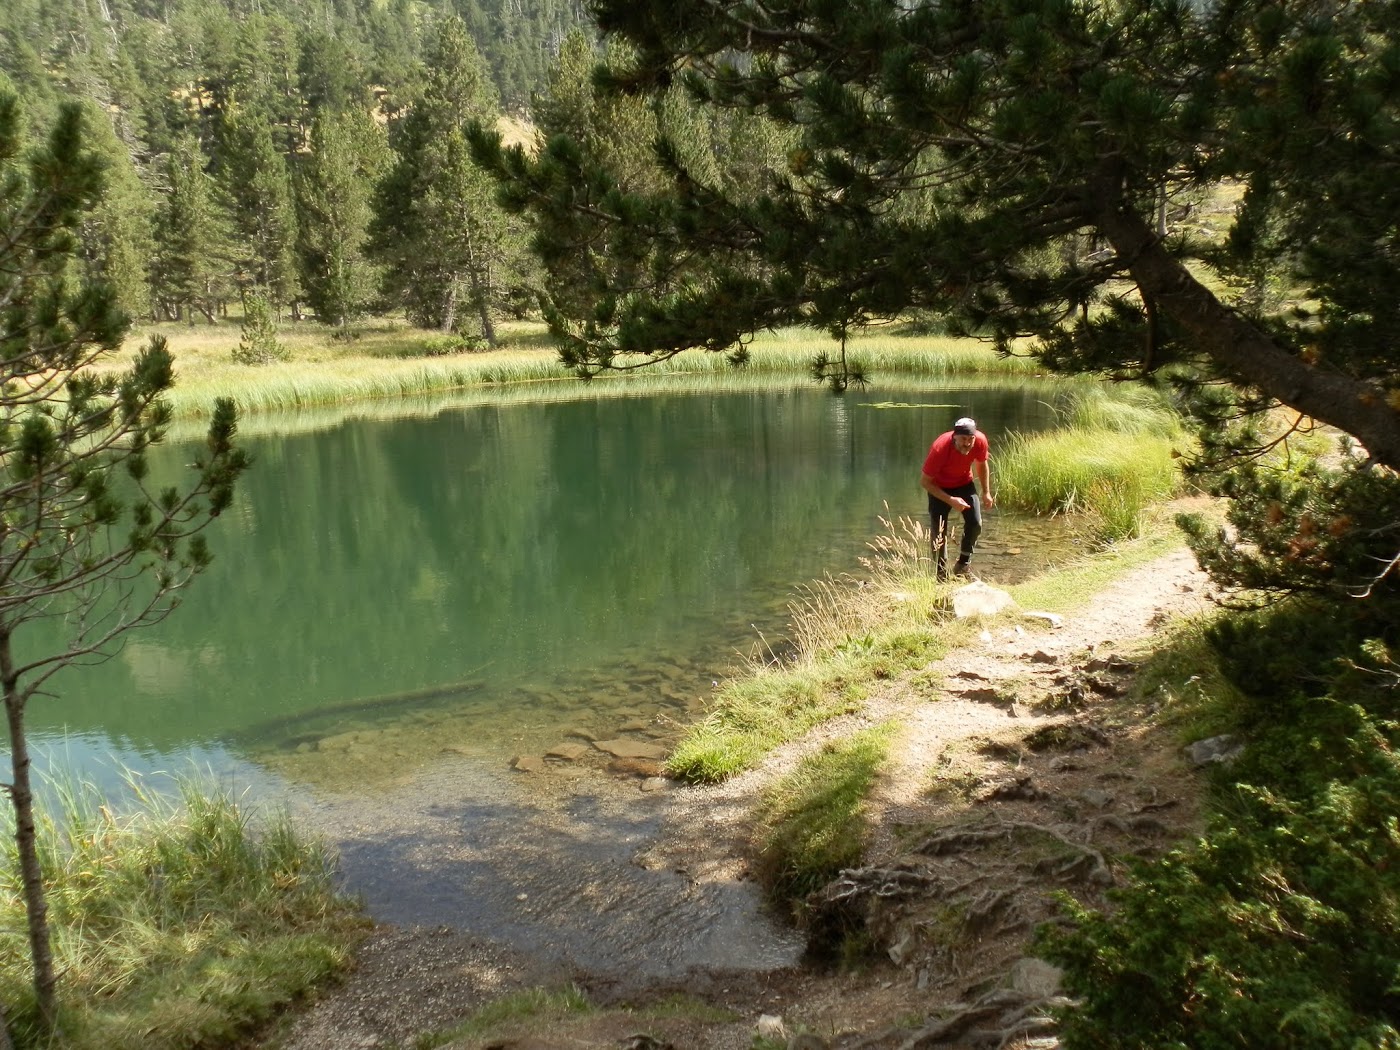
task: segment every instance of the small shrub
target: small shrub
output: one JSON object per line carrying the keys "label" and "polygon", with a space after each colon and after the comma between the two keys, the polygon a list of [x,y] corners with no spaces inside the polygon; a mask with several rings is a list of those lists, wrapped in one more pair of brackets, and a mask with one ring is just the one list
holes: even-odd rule
{"label": "small shrub", "polygon": [[271,305],[264,295],[254,294],[247,297],[245,304],[245,314],[239,346],[232,351],[233,360],[239,364],[258,366],[290,359],[290,351],[278,338],[277,327]]}
{"label": "small shrub", "polygon": [[1227,617],[1208,635],[1223,651],[1221,666],[1237,693],[1236,724],[1250,742],[1236,763],[1218,772],[1211,823],[1201,840],[1153,865],[1141,865],[1115,896],[1116,910],[1102,913],[1067,902],[1073,928],[1041,931],[1041,952],[1066,967],[1067,985],[1083,1004],[1063,1016],[1062,1041],[1066,1047],[1400,1047],[1400,990],[1394,980],[1400,968],[1400,737],[1394,684],[1400,676],[1388,644],[1365,636],[1366,619],[1314,600],[1293,600],[1245,617]]}

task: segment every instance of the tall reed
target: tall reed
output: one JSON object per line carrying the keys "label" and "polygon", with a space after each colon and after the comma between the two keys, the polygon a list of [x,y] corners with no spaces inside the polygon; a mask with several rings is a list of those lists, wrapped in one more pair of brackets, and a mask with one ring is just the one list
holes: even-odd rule
{"label": "tall reed", "polygon": [[1013,435],[999,449],[994,466],[998,498],[1003,504],[1039,513],[1084,513],[1094,520],[1094,532],[1098,539],[1107,542],[1138,536],[1141,513],[1147,505],[1172,497],[1181,482],[1173,457],[1173,440],[1165,436],[1096,429],[1092,430],[1063,430],[1031,435]]}
{"label": "tall reed", "polygon": [[[441,335],[403,327],[383,327],[347,344],[317,326],[284,326],[279,336],[291,352],[291,361],[250,368],[232,360],[238,330],[159,326],[138,330],[127,344],[133,348],[155,333],[169,339],[180,379],[169,397],[176,417],[197,417],[208,412],[216,396],[232,396],[247,414],[475,387],[573,380],[573,374],[562,366],[541,325],[516,324],[506,330],[503,349],[481,353],[437,354]],[[901,377],[919,379],[963,375],[1021,377],[1037,374],[1038,366],[1028,359],[999,357],[985,342],[941,336],[907,335],[878,331],[855,336],[848,343],[848,356],[882,384]],[[835,344],[826,335],[804,328],[759,334],[750,345],[750,361],[736,370],[725,355],[693,350],[627,375],[702,377],[724,375],[809,377],[812,358],[820,352],[831,353]]]}
{"label": "tall reed", "polygon": [[[321,980],[346,966],[360,927],[355,905],[335,891],[331,858],[323,845],[300,835],[283,812],[256,822],[232,796],[188,778],[175,781],[173,795],[156,791],[138,777],[128,776],[132,795],[117,809],[91,784],[60,783],[51,790],[37,825],[60,985],[61,1025],[65,1047],[157,1050],[232,1042]],[[0,988],[19,1047],[38,1046],[13,827],[9,827],[0,854]]]}
{"label": "tall reed", "polygon": [[1078,513],[1088,517],[1092,534],[1101,542],[1110,543],[1139,536],[1144,508],[1172,497],[1181,485],[1175,449],[1186,441],[1179,417],[1155,390],[1143,387],[1079,387],[1062,412],[1062,425],[1057,429],[1028,435],[1014,434],[998,447],[994,465],[994,486],[1003,505],[1043,514]]}

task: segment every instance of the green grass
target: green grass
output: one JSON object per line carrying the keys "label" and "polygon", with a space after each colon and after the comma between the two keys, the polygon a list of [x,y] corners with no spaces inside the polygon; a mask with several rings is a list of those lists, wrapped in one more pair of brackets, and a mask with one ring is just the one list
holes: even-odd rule
{"label": "green grass", "polygon": [[1175,496],[1181,481],[1175,460],[1173,438],[1153,434],[1100,430],[1067,429],[1026,436],[1014,435],[1001,447],[995,461],[995,482],[998,498],[1004,505],[1041,514],[1076,513],[1088,516],[1091,534],[1101,543],[1113,543],[1139,535],[1144,508]]}
{"label": "green grass", "polygon": [[414,1050],[435,1050],[439,1047],[468,1040],[480,1040],[509,1027],[523,1025],[556,1027],[568,1018],[588,1015],[596,1010],[580,989],[573,986],[561,990],[527,989],[507,994],[488,1003],[472,1013],[467,1019],[447,1029],[418,1037],[412,1044]]}
{"label": "green grass", "polygon": [[1239,713],[1247,707],[1240,691],[1225,675],[1219,651],[1210,641],[1212,622],[1228,613],[1219,610],[1212,616],[1176,621],[1152,638],[1148,655],[1133,680],[1133,694],[1137,700],[1154,704],[1158,721],[1171,727],[1183,744],[1238,730]]}
{"label": "green grass", "polygon": [[1077,386],[1062,413],[1060,428],[1029,435],[1014,434],[995,451],[994,484],[1001,504],[1039,514],[1079,513],[1088,519],[1088,532],[1103,545],[1137,537],[1145,508],[1175,496],[1182,482],[1176,461],[1186,438],[1179,419],[1156,391],[1138,386],[1085,385]]}
{"label": "green grass", "polygon": [[755,813],[758,822],[756,875],[774,902],[800,910],[804,897],[830,882],[843,869],[860,865],[868,830],[864,803],[886,758],[895,731],[892,724],[884,724],[831,743],[800,761],[795,769],[768,788]]}
{"label": "green grass", "polygon": [[854,662],[845,666],[837,659],[787,668],[761,668],[749,675],[728,681],[722,688],[709,715],[688,730],[666,762],[669,775],[689,782],[716,783],[754,766],[774,748],[839,715],[856,710],[866,691],[855,684],[859,674]]}
{"label": "green grass", "polygon": [[[91,786],[66,786],[56,792],[58,801],[41,814],[38,825],[60,988],[61,1045],[72,1050],[157,1050],[233,1043],[270,1018],[275,1011],[346,967],[363,928],[356,906],[334,890],[331,858],[321,844],[302,837],[283,814],[255,824],[230,796],[183,780],[177,800],[148,791],[135,781],[136,807],[120,815]],[[12,827],[4,829],[5,852],[0,858],[0,988],[18,1048],[45,1046],[34,1030],[35,1013]]]}
{"label": "green grass", "polygon": [[524,989],[505,994],[473,1011],[466,1019],[441,1030],[418,1035],[409,1045],[415,1050],[434,1050],[446,1046],[468,1047],[520,1045],[565,1047],[601,1045],[593,1032],[599,1030],[612,1031],[624,1025],[634,1031],[652,1025],[663,1027],[670,1021],[678,1020],[710,1024],[731,1024],[741,1019],[732,1011],[684,993],[670,994],[644,1006],[596,1006],[576,986],[555,989],[543,988]]}

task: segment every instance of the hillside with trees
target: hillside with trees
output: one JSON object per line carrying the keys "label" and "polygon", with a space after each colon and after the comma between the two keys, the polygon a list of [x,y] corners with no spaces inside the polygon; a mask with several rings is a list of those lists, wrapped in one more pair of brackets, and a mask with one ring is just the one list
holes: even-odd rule
{"label": "hillside with trees", "polygon": [[[83,228],[83,265],[115,287],[122,308],[135,319],[213,321],[253,295],[265,299],[282,319],[311,316],[342,329],[367,314],[398,311],[489,342],[493,314],[528,301],[522,275],[529,269],[518,225],[495,206],[492,187],[471,167],[461,142],[426,158],[423,143],[468,121],[527,116],[533,95],[547,87],[561,42],[582,20],[581,6],[569,0],[529,0],[413,3],[403,0],[303,4],[282,0],[60,0],[19,0],[0,9],[0,84],[24,99],[25,137],[37,143],[66,101],[83,105],[92,142],[106,162],[107,193]],[[472,262],[438,274],[435,291],[419,291],[421,274],[401,267],[405,251],[422,247],[410,221],[416,208],[439,207],[466,184],[477,186],[452,213],[471,229]],[[448,56],[475,84],[465,96],[446,86],[457,74],[436,64]],[[426,294],[467,304],[466,309],[426,308],[417,299]],[[395,199],[430,183],[439,188],[429,200]]]}

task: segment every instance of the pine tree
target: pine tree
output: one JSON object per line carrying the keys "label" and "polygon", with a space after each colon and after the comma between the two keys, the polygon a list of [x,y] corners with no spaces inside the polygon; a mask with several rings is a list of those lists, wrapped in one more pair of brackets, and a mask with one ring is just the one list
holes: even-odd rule
{"label": "pine tree", "polygon": [[389,162],[389,151],[382,131],[365,110],[337,113],[327,109],[318,116],[311,135],[312,150],[300,169],[296,195],[299,218],[298,250],[301,276],[310,305],[321,320],[344,329],[366,311],[378,283],[378,270],[365,256],[374,184]]}
{"label": "pine tree", "polygon": [[160,312],[167,319],[191,318],[195,310],[213,324],[218,310],[232,293],[232,266],[226,205],[214,180],[206,173],[203,154],[194,138],[183,138],[164,164],[164,195],[156,217],[156,251],[151,260],[152,289]]}
{"label": "pine tree", "polygon": [[290,353],[286,346],[279,340],[273,307],[265,295],[255,292],[246,295],[244,299],[244,316],[239,345],[232,352],[232,359],[239,364],[256,366],[289,359]]}
{"label": "pine tree", "polygon": [[[890,0],[854,5],[805,0],[770,8],[738,0],[595,0],[599,29],[634,46],[633,58],[616,64],[607,82],[614,90],[660,94],[678,82],[709,107],[763,114],[801,136],[772,182],[756,200],[706,183],[677,162],[668,194],[597,194],[608,173],[551,148],[538,158],[502,155],[481,135],[479,155],[514,184],[517,204],[535,207],[541,226],[576,224],[579,212],[604,213],[624,236],[653,245],[659,271],[703,255],[704,278],[657,297],[641,282],[617,290],[613,323],[576,339],[571,352],[582,365],[611,363],[618,354],[666,355],[692,345],[726,349],[756,327],[801,322],[839,334],[853,326],[923,308],[1010,347],[1031,336],[1049,364],[1131,376],[1188,368],[1203,380],[1224,378],[1262,405],[1273,398],[1355,435],[1377,462],[1400,467],[1400,384],[1390,347],[1397,327],[1400,195],[1386,174],[1398,146],[1395,4],[1318,5],[1302,0],[1249,0],[1211,5],[1162,0],[1075,4],[1052,0],[911,4]],[[1203,265],[1224,276],[1283,246],[1296,256],[1288,279],[1299,288],[1297,316],[1255,313],[1197,278]],[[1186,200],[1227,180],[1247,190],[1228,239],[1210,244],[1186,229],[1160,236],[1161,203]],[[1268,239],[1252,236],[1266,213],[1282,223]]]}
{"label": "pine tree", "polygon": [[106,164],[104,196],[88,216],[83,229],[83,254],[89,276],[106,284],[111,288],[121,309],[130,316],[151,316],[153,309],[148,263],[155,251],[154,229],[155,201],[125,145],[117,138],[107,114],[88,107],[86,123],[92,148],[102,156]]}
{"label": "pine tree", "polygon": [[[566,362],[590,373],[593,362],[574,355],[573,347],[598,345],[600,334],[612,331],[634,288],[646,287],[655,298],[690,285],[707,264],[678,259],[665,246],[608,217],[627,208],[629,201],[647,199],[659,208],[672,199],[677,205],[699,184],[752,201],[763,185],[767,172],[784,162],[793,137],[762,116],[704,110],[676,89],[647,98],[596,90],[592,77],[598,59],[587,37],[577,29],[566,36],[547,91],[537,96],[534,104],[541,146],[539,170],[576,195],[575,206],[563,209],[534,209],[532,246],[544,266],[544,312],[553,332],[563,340]],[[615,39],[608,46],[609,62],[628,61],[629,46]],[[672,180],[677,169],[685,172],[684,184]]]}
{"label": "pine tree", "polygon": [[460,20],[453,18],[443,22],[429,62],[428,85],[392,140],[397,159],[377,190],[370,251],[385,266],[385,290],[417,324],[449,331],[465,331],[472,327],[488,344],[495,345],[493,314],[505,297],[504,278],[511,268],[512,226],[494,200],[494,185],[470,160],[463,132],[473,120],[495,121],[497,99],[480,56]]}
{"label": "pine tree", "polygon": [[292,195],[291,179],[283,156],[275,149],[271,123],[267,114],[257,108],[238,108],[225,115],[220,181],[230,208],[238,243],[235,250],[236,282],[241,290],[258,289],[278,310],[295,300],[300,292],[295,251],[297,224]]}
{"label": "pine tree", "polygon": [[[143,349],[130,370],[92,368],[119,351],[128,324],[102,283],[73,280],[78,227],[101,193],[101,162],[83,146],[81,108],[73,104],[61,110],[45,142],[25,164],[16,161],[21,145],[17,104],[12,96],[0,96],[0,303],[0,498],[0,693],[7,720],[11,775],[6,793],[15,810],[14,835],[34,978],[35,1004],[45,1043],[64,1041],[54,1029],[58,1013],[57,980],[50,943],[45,881],[37,844],[26,714],[59,669],[109,655],[125,631],[159,621],[173,609],[178,592],[210,561],[199,530],[229,505],[234,483],[246,462],[231,442],[236,420],[231,400],[219,400],[205,446],[185,487],[152,487],[147,473],[147,450],[163,438],[171,414],[162,397],[173,381],[173,359],[161,339]],[[48,652],[20,651],[14,641],[39,620],[65,627],[63,639]]]}

